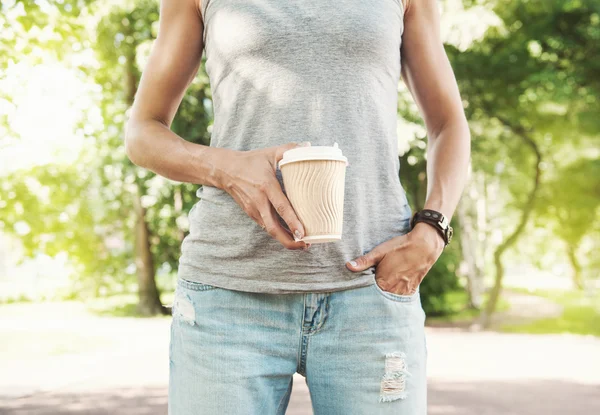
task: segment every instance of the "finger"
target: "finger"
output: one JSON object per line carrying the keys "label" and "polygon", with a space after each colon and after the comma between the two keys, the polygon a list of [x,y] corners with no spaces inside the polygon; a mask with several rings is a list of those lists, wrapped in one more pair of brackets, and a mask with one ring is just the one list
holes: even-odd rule
{"label": "finger", "polygon": [[283,192],[278,181],[274,180],[270,186],[266,190],[267,197],[278,215],[281,216],[291,231],[295,239],[299,240],[303,238],[305,234],[305,230],[287,197]]}
{"label": "finger", "polygon": [[394,284],[390,287],[390,291],[400,295],[409,295],[413,294],[416,290],[417,284],[411,278],[407,277],[401,277],[394,280]]}
{"label": "finger", "polygon": [[311,146],[311,142],[302,142],[300,143],[292,142],[277,147],[275,152],[276,162],[280,161],[283,157],[283,153],[288,150],[299,147],[306,147]]}
{"label": "finger", "polygon": [[403,237],[396,237],[385,242],[377,246],[371,251],[364,255],[346,263],[346,266],[352,271],[361,271],[378,264],[387,252],[390,252],[401,247],[403,242],[402,241]]}
{"label": "finger", "polygon": [[285,230],[276,217],[276,214],[273,207],[269,204],[266,208],[259,209],[263,223],[264,223],[266,232],[281,243],[282,245],[288,249],[303,249],[306,247],[306,243],[302,241],[295,242],[290,233]]}
{"label": "finger", "polygon": [[346,263],[347,268],[355,272],[364,270],[376,265],[380,261],[383,256],[382,251],[377,247],[371,251],[366,254]]}
{"label": "finger", "polygon": [[377,285],[383,290],[385,291],[389,291],[389,288],[390,284],[387,279],[384,278],[379,276],[379,273],[376,272],[376,276],[375,277]]}

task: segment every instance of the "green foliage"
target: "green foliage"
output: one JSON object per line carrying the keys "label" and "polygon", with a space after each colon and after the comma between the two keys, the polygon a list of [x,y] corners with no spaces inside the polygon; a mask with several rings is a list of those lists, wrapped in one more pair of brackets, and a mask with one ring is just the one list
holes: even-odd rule
{"label": "green foliage", "polygon": [[548,183],[540,197],[537,214],[541,226],[550,222],[556,235],[576,246],[589,231],[598,231],[597,213],[600,207],[600,160],[583,157],[577,161],[558,170],[553,178]]}
{"label": "green foliage", "polygon": [[69,256],[76,283],[73,287],[74,292],[96,292],[103,288],[111,288],[125,274],[120,268],[127,253],[126,246],[120,243],[113,247],[106,241],[122,239],[122,229],[107,216],[104,208],[104,202],[99,196],[88,173],[80,165],[64,166],[44,165],[35,167],[26,172],[18,171],[4,178],[1,186],[0,199],[0,229],[4,232],[13,233],[19,236],[26,256],[33,257],[41,253],[53,256],[65,251]]}
{"label": "green foliage", "polygon": [[[96,48],[101,66],[94,74],[95,81],[103,87],[101,107],[107,128],[100,134],[96,136],[101,160],[98,166],[98,172],[106,191],[105,200],[110,200],[113,206],[118,207],[119,215],[131,230],[134,218],[131,202],[134,193],[132,184],[141,190],[143,205],[147,209],[145,219],[151,233],[151,251],[158,268],[166,267],[168,271],[176,269],[182,240],[187,229],[186,214],[197,200],[195,193],[199,186],[185,183],[175,183],[161,178],[146,170],[134,166],[125,155],[123,139],[124,134],[125,114],[133,99],[145,59],[156,34],[158,15],[158,3],[153,0],[137,1],[132,8],[122,7],[114,9],[99,22]],[[192,142],[208,144],[210,137],[207,128],[211,118],[208,79],[203,68],[187,90],[171,127],[175,133]]]}
{"label": "green foliage", "polygon": [[52,51],[59,58],[63,58],[75,50],[79,50],[87,45],[80,43],[85,35],[86,29],[83,17],[87,16],[95,0],[47,0],[43,1],[21,0],[9,0],[0,2],[0,32],[2,36],[0,43],[0,54],[3,58],[0,62],[0,72],[10,64],[18,61],[26,57],[36,59],[36,50]]}
{"label": "green foliage", "polygon": [[[92,46],[97,56],[98,65],[78,67],[82,76],[100,87],[98,102],[104,122],[102,128],[93,132],[86,124],[86,114],[81,114],[80,130],[86,132],[89,145],[78,161],[70,166],[50,165],[38,166],[28,171],[20,171],[3,178],[0,199],[0,227],[4,232],[16,234],[24,242],[26,255],[68,253],[78,284],[73,285],[76,292],[91,291],[96,293],[127,290],[132,281],[134,261],[133,248],[133,232],[135,220],[133,199],[140,190],[150,233],[151,250],[157,268],[167,273],[176,268],[182,239],[187,229],[186,215],[196,201],[196,185],[171,182],[133,165],[126,156],[123,141],[127,110],[132,102],[145,59],[156,36],[158,17],[158,0],[123,2],[116,7],[88,1],[49,1],[45,8],[31,2],[1,3],[4,10],[28,7],[27,15],[17,19],[3,14],[0,18],[0,27],[9,27],[27,40],[28,48],[13,50],[11,36],[0,40],[0,50],[11,50],[9,57],[20,58],[31,55],[37,48],[56,52],[56,58],[68,62],[67,57],[86,46]],[[184,97],[172,126],[173,131],[189,141],[209,144],[208,126],[212,115],[208,80],[203,67]],[[56,35],[56,44],[29,39],[26,32],[36,33],[34,27],[45,28]],[[101,15],[90,18],[93,11]]]}
{"label": "green foliage", "polygon": [[[426,313],[432,316],[452,313],[452,304],[448,301],[447,294],[459,288],[458,278],[456,273],[462,257],[459,246],[460,234],[459,226],[453,224],[456,230],[452,243],[446,247],[444,251],[422,282],[420,288],[422,306]],[[421,139],[417,139],[410,151],[401,157],[401,181],[406,190],[408,199],[413,211],[422,209],[425,198],[426,189],[425,172],[426,165],[423,145],[418,144]],[[408,160],[415,161],[412,165]]]}
{"label": "green foliage", "polygon": [[[503,200],[503,209],[491,221],[491,226],[511,236],[499,244],[502,253],[508,242],[522,236],[516,231],[528,229],[517,225],[520,219],[534,218],[537,225],[554,228],[558,236],[568,241],[572,265],[578,268],[577,245],[584,237],[598,238],[598,191],[598,175],[594,175],[593,158],[597,158],[600,127],[599,117],[598,60],[589,63],[590,58],[600,55],[600,1],[524,0],[518,1],[499,0],[483,2],[492,7],[502,22],[500,26],[490,28],[483,39],[475,43],[465,52],[450,46],[447,49],[457,76],[473,132],[473,169],[487,173],[490,182],[500,183],[501,195],[494,195],[495,200]],[[541,176],[537,193],[533,195],[536,158],[536,150],[541,156]],[[587,177],[571,174],[580,167],[585,169]],[[528,201],[533,196],[533,212]],[[564,191],[571,183],[571,191]]]}
{"label": "green foliage", "polygon": [[427,315],[434,316],[453,313],[453,305],[449,300],[448,295],[459,288],[458,280],[456,272],[461,260],[460,248],[455,241],[446,247],[442,255],[435,264],[421,283],[420,289],[422,306]]}
{"label": "green foliage", "polygon": [[[484,37],[466,50],[460,50],[448,44],[446,48],[456,74],[472,134],[472,164],[475,171],[484,172],[489,183],[497,185],[499,194],[489,194],[491,205],[503,204],[496,215],[491,215],[489,226],[508,236],[513,232],[524,209],[531,209],[528,203],[533,186],[536,160],[534,145],[542,156],[540,189],[533,204],[540,226],[553,226],[558,236],[576,245],[588,234],[598,234],[598,183],[597,162],[592,160],[598,146],[599,120],[598,58],[590,65],[589,58],[600,56],[600,1],[497,0],[464,2],[469,6],[482,3],[492,7],[502,22],[501,26],[489,28]],[[401,177],[413,207],[421,209],[426,193],[424,137],[415,137],[409,152],[402,157]],[[455,259],[445,254],[423,282],[422,291],[431,290],[431,294],[423,297],[433,302],[425,305],[430,312],[444,312],[451,308],[442,294],[456,283],[450,270],[457,268],[460,253]],[[400,114],[408,121],[422,125],[415,108],[404,96],[400,98]]]}

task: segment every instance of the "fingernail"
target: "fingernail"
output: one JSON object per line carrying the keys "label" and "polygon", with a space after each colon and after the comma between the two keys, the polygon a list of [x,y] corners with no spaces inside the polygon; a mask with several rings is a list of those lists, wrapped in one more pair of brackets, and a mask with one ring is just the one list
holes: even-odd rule
{"label": "fingernail", "polygon": [[303,142],[302,142],[298,145],[301,147],[306,147],[311,146],[311,143],[307,141]]}
{"label": "fingernail", "polygon": [[302,235],[300,231],[299,230],[295,230],[294,233],[295,240],[298,241],[301,239],[302,239]]}
{"label": "fingernail", "polygon": [[306,251],[308,251],[309,247],[310,249],[311,244],[307,243],[305,247],[303,249]]}
{"label": "fingernail", "polygon": [[350,261],[350,265],[354,267],[357,267],[358,265],[356,261]]}

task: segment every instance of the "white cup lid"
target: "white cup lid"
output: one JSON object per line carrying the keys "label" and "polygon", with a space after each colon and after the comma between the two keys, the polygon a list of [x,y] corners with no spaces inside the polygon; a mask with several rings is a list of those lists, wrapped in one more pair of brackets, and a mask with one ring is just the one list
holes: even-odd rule
{"label": "white cup lid", "polygon": [[343,161],[348,164],[347,158],[343,155],[336,142],[333,146],[314,146],[300,147],[285,151],[282,158],[279,163],[279,167],[285,164],[293,162],[312,160],[326,160]]}

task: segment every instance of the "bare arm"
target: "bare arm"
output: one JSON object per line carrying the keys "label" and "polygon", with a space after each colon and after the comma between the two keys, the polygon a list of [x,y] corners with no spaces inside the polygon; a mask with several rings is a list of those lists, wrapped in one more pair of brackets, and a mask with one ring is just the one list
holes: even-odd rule
{"label": "bare arm", "polygon": [[281,225],[277,216],[281,216],[297,239],[304,237],[304,229],[282,189],[275,175],[276,167],[285,150],[295,147],[297,143],[250,151],[239,151],[200,145],[188,142],[170,130],[172,121],[188,87],[196,75],[200,65],[203,52],[203,25],[198,0],[161,0],[160,10],[159,31],[146,66],[143,72],[127,125],[125,139],[127,155],[135,164],[173,180],[219,187],[227,191],[251,218],[288,249],[300,249],[308,247],[303,241],[295,241],[291,233]]}
{"label": "bare arm", "polygon": [[470,134],[454,74],[444,49],[439,30],[440,20],[437,0],[410,0],[405,13],[405,30],[403,36],[402,57],[403,55],[402,77],[419,108],[425,122],[429,139],[427,153],[427,195],[425,207],[442,212],[449,220],[453,215],[465,185],[468,164],[470,156]]}
{"label": "bare arm", "polygon": [[[402,76],[417,104],[424,119],[428,133],[427,168],[428,187],[425,207],[439,211],[450,220],[456,208],[465,184],[470,153],[470,135],[455,77],[444,49],[439,30],[440,18],[436,0],[402,0],[406,6],[402,50]],[[412,295],[443,251],[444,242],[435,229],[427,224],[419,223],[409,233],[389,240],[379,245],[368,253],[348,263],[347,267],[354,271],[360,271],[376,265],[376,281],[382,289],[400,295]]]}
{"label": "bare arm", "polygon": [[171,131],[170,127],[177,110],[188,87],[196,75],[200,64],[203,51],[202,33],[203,25],[195,0],[162,0],[160,6],[159,30],[138,88],[127,125],[125,141],[127,154],[135,164],[149,169],[169,179],[200,184],[217,185],[215,160],[219,150],[188,142]]}

